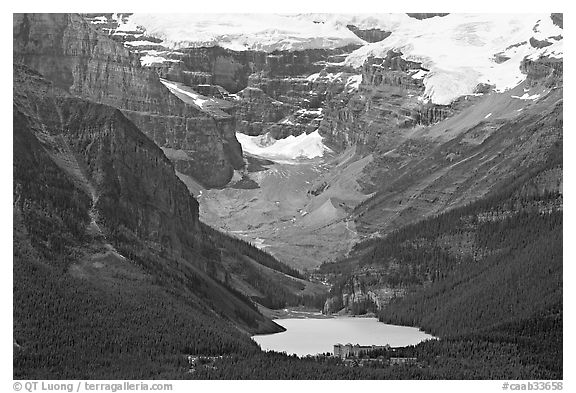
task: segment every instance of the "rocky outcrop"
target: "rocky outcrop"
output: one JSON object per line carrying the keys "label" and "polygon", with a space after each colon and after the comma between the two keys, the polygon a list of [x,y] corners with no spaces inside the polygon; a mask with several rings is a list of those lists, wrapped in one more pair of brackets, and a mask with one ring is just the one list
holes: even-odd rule
{"label": "rocky outcrop", "polygon": [[36,70],[61,88],[75,96],[114,106],[119,109],[160,146],[184,151],[190,157],[186,165],[186,173],[209,186],[225,185],[230,180],[234,168],[242,165],[241,150],[237,147],[226,149],[223,145],[236,139],[230,126],[226,126],[209,115],[187,105],[167,90],[152,70],[141,67],[138,58],[121,45],[96,31],[79,16],[67,14],[14,14],[14,37],[13,44],[14,62],[24,64]]}
{"label": "rocky outcrop", "polygon": [[162,75],[168,79],[188,84],[194,86],[194,80],[201,78],[211,78],[209,83],[221,86],[233,94],[251,85],[248,80],[253,73],[262,73],[266,78],[307,76],[322,70],[329,62],[341,62],[343,57],[359,46],[353,45],[334,49],[310,49],[299,51],[277,51],[270,53],[249,50],[245,51],[235,51],[219,47],[211,47],[179,49],[179,63],[169,63],[164,65],[162,69]]}
{"label": "rocky outcrop", "polygon": [[329,72],[324,69],[319,72],[303,77],[271,77],[262,72],[252,74],[249,79],[249,87],[237,95],[241,98],[237,103],[240,109],[236,112],[239,123],[247,125],[240,128],[241,132],[249,132],[253,135],[269,132],[275,138],[283,138],[287,136],[313,132],[318,128],[323,117],[323,107],[326,101],[350,88],[349,78],[359,75],[343,71]]}
{"label": "rocky outcrop", "polygon": [[362,74],[361,83],[357,91],[346,90],[327,101],[323,120],[320,126],[320,132],[330,144],[338,148],[343,148],[355,144],[360,145],[362,149],[372,150],[384,145],[388,151],[404,138],[400,130],[420,125],[430,125],[454,114],[451,106],[436,105],[423,100],[424,86],[422,79],[427,71],[418,63],[404,60],[401,52],[389,51],[385,58],[369,58],[361,69]]}
{"label": "rocky outcrop", "polygon": [[548,57],[543,57],[536,60],[532,60],[526,57],[520,64],[520,68],[523,73],[527,75],[527,84],[534,86],[541,83],[546,87],[551,87],[562,86],[563,78],[563,59]]}
{"label": "rocky outcrop", "polygon": [[291,135],[296,136],[300,135],[304,133],[309,134],[318,129],[323,117],[322,112],[322,108],[311,108],[309,109],[303,108],[297,110],[285,119],[268,127],[265,131],[275,139],[280,139],[285,138]]}
{"label": "rocky outcrop", "polygon": [[249,81],[249,86],[259,89],[272,98],[295,107],[302,103],[304,99],[309,99],[314,97],[314,93],[310,94],[311,85],[305,76],[293,77],[271,77],[262,72],[251,74]]}
{"label": "rocky outcrop", "polygon": [[295,110],[294,106],[274,99],[262,91],[262,89],[255,87],[247,87],[238,93],[239,100],[237,102],[238,107],[236,111],[237,123],[237,131],[250,135],[258,135],[263,134],[264,130],[281,120]]}
{"label": "rocky outcrop", "polygon": [[198,204],[175,174],[173,165],[156,145],[116,108],[73,97],[55,88],[38,74],[21,67],[16,67],[14,82],[14,106],[27,120],[27,125],[43,143],[44,147],[59,165],[92,199],[93,209],[98,212],[96,225],[101,225],[112,237],[134,237],[157,244],[159,248],[177,256],[181,255],[184,246],[192,246],[199,233]]}
{"label": "rocky outcrop", "polygon": [[563,13],[551,13],[551,15],[550,16],[554,24],[560,27],[561,28],[563,28]]}
{"label": "rocky outcrop", "polygon": [[448,13],[407,13],[407,15],[413,18],[421,20],[430,18],[438,16],[441,17],[448,15],[450,14]]}
{"label": "rocky outcrop", "polygon": [[421,67],[420,63],[409,61],[402,58],[402,53],[393,50],[389,50],[384,58],[371,58],[363,65],[363,80],[375,86],[385,85],[390,86],[403,86],[416,88],[418,89],[424,87],[420,78],[413,77],[415,73],[422,71],[428,71]]}
{"label": "rocky outcrop", "polygon": [[409,122],[405,123],[406,126],[421,125],[430,125],[439,122],[448,117],[452,115],[454,112],[450,106],[446,105],[440,105],[428,103],[410,113],[410,115],[414,122]]}
{"label": "rocky outcrop", "polygon": [[388,285],[385,279],[379,280],[372,276],[367,276],[361,274],[348,277],[344,284],[333,287],[331,291],[331,295],[326,301],[323,307],[323,313],[327,315],[338,313],[343,313],[355,315],[360,315],[369,312],[376,312],[397,296],[403,296],[405,292],[405,288],[401,287],[396,288]]}
{"label": "rocky outcrop", "polygon": [[[116,29],[119,27],[120,23],[126,23],[131,15],[134,13],[81,13],[80,15],[87,21],[91,23],[100,30],[112,36]],[[131,35],[124,38],[130,40],[136,38]],[[140,34],[140,31],[133,31],[132,33]],[[117,35],[118,38],[121,35]]]}
{"label": "rocky outcrop", "polygon": [[181,63],[171,63],[169,62],[156,65],[151,65],[150,68],[154,70],[160,77],[168,80],[180,82],[190,86],[194,86],[207,84],[214,85],[214,76],[210,72],[194,71],[190,71]]}
{"label": "rocky outcrop", "polygon": [[218,47],[212,47],[210,48],[193,48],[186,50],[181,50],[185,55],[182,59],[182,66],[178,65],[187,71],[198,73],[199,72],[211,75],[212,79],[211,83],[219,85],[232,93],[236,93],[247,86],[248,77],[254,70],[255,64],[260,64],[265,63],[265,53],[250,51],[237,52]]}
{"label": "rocky outcrop", "polygon": [[547,41],[548,40],[540,40],[536,39],[533,37],[532,36],[529,40],[530,45],[535,48],[544,48],[548,46],[552,45],[552,43]]}
{"label": "rocky outcrop", "polygon": [[[371,299],[366,292],[364,283],[359,280],[355,277],[351,277],[348,281],[343,284],[341,288],[332,288],[331,294],[335,295],[328,299],[325,304],[323,310],[323,314],[330,314],[342,311],[358,314],[364,313],[368,310],[365,309],[368,303],[372,303]],[[363,308],[362,312],[355,312],[360,307]],[[371,311],[376,311],[372,309]]]}
{"label": "rocky outcrop", "polygon": [[368,42],[372,43],[381,41],[388,37],[392,32],[385,31],[377,28],[365,29],[361,29],[354,25],[347,25],[346,27],[360,38]]}

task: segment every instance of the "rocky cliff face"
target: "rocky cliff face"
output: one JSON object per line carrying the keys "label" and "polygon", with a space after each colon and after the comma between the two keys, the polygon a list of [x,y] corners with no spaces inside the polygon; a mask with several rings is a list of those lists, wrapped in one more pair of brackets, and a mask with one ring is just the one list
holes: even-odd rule
{"label": "rocky cliff face", "polygon": [[355,315],[359,315],[371,312],[375,312],[390,302],[390,300],[397,296],[403,296],[405,292],[405,288],[401,286],[393,287],[386,283],[386,279],[378,280],[377,276],[372,276],[360,273],[347,278],[344,283],[334,287],[331,292],[332,296],[327,299],[324,305],[322,312],[328,315],[336,313],[343,313]]}
{"label": "rocky cliff face", "polygon": [[320,126],[320,132],[332,144],[341,148],[354,144],[358,144],[369,150],[383,145],[389,150],[402,140],[405,129],[421,125],[429,125],[450,116],[453,112],[450,106],[441,106],[428,103],[422,100],[424,89],[422,78],[427,71],[418,63],[402,60],[400,52],[389,51],[385,58],[371,58],[362,67],[361,82],[357,91],[345,91],[327,102],[324,119]]}
{"label": "rocky cliff face", "polygon": [[238,107],[236,114],[238,120],[237,125],[237,130],[248,135],[258,135],[262,134],[264,130],[290,114],[295,108],[291,105],[285,103],[274,99],[268,95],[259,88],[250,86],[244,89],[237,94],[240,99],[238,102]]}
{"label": "rocky cliff face", "polygon": [[546,87],[555,87],[562,86],[563,76],[563,60],[549,57],[545,57],[537,60],[532,60],[527,58],[522,61],[520,65],[520,68],[523,73],[527,75],[527,83],[533,86],[540,84],[542,84]]}
{"label": "rocky cliff face", "polygon": [[120,44],[99,33],[78,16],[66,14],[14,14],[14,62],[24,64],[38,71],[57,86],[76,96],[111,105],[120,109],[160,146],[185,151],[189,158],[185,167],[186,173],[211,186],[223,185],[229,181],[234,167],[241,165],[241,149],[229,143],[230,148],[226,150],[223,144],[236,139],[230,128],[206,114],[185,104],[166,89],[152,70],[141,68],[138,59]]}
{"label": "rocky cliff face", "polygon": [[153,142],[144,135],[118,110],[112,107],[94,103],[65,94],[33,72],[17,67],[15,71],[14,89],[14,105],[28,120],[28,125],[36,134],[55,161],[92,199],[92,208],[98,218],[96,224],[102,225],[117,236],[127,236],[131,233],[141,239],[158,244],[160,248],[179,256],[184,245],[192,245],[199,233],[198,204],[187,192],[186,188],[174,174],[173,165]]}
{"label": "rocky cliff face", "polygon": [[563,28],[563,13],[551,13],[551,15],[550,16],[554,24],[560,27],[561,28]]}
{"label": "rocky cliff face", "polygon": [[421,19],[426,19],[434,17],[442,17],[448,15],[448,13],[407,13],[407,15],[413,18],[423,20]]}
{"label": "rocky cliff face", "polygon": [[366,41],[371,43],[378,42],[383,40],[391,34],[391,32],[385,31],[377,28],[365,29],[361,29],[354,25],[347,25],[347,28],[350,30],[360,38]]}
{"label": "rocky cliff face", "polygon": [[[329,50],[313,51],[309,50],[310,54],[283,52],[276,54],[265,54],[261,52],[236,52],[219,48],[199,48],[189,50],[195,55],[187,60],[190,64],[184,66],[183,63],[153,67],[157,72],[173,81],[185,84],[195,91],[213,97],[225,99],[235,107],[232,116],[236,122],[236,131],[256,136],[270,131],[275,138],[312,132],[317,128],[321,119],[321,108],[327,99],[342,92],[347,86],[349,77],[358,75],[342,67],[326,66],[326,62],[339,54],[335,55]],[[226,76],[233,79],[226,81],[217,65],[223,58],[236,65],[236,73]],[[237,87],[246,84],[245,88],[235,94],[230,94],[217,82],[234,91]],[[225,92],[220,92],[213,94],[218,88]],[[183,71],[184,67],[195,71]],[[215,60],[208,55],[217,56]],[[249,61],[249,67],[243,63]],[[234,85],[230,84],[234,78]]]}
{"label": "rocky cliff face", "polygon": [[[262,72],[267,77],[287,77],[306,76],[322,70],[328,62],[337,62],[342,60],[344,56],[359,46],[351,46],[335,49],[310,49],[299,51],[280,51],[269,53],[254,51],[234,51],[218,47],[181,49],[179,57],[180,63],[168,64],[164,71],[166,78],[192,85],[196,77],[209,78],[212,84],[220,85],[228,91],[235,93],[249,86],[249,76],[255,73]],[[186,80],[171,79],[173,78],[182,78]]]}
{"label": "rocky cliff face", "polygon": [[[220,249],[236,250],[227,243],[235,240],[204,227],[199,221],[198,204],[174,172],[174,165],[153,142],[116,108],[75,97],[56,87],[37,73],[23,66],[15,66],[14,71],[14,85],[15,153],[17,157],[14,186],[15,214],[22,217],[29,233],[34,228],[33,242],[45,238],[52,240],[39,242],[49,255],[56,255],[72,243],[74,251],[60,266],[66,279],[85,279],[91,286],[95,281],[104,294],[123,286],[129,294],[136,282],[139,291],[178,293],[180,301],[188,302],[188,310],[216,315],[222,324],[228,319],[241,329],[254,332],[261,330],[272,332],[282,330],[261,315],[251,301],[231,289],[229,266],[224,264]],[[76,228],[72,237],[59,238],[64,231],[59,232],[62,220],[69,220]],[[20,159],[20,155],[31,156],[49,169],[38,170]],[[42,195],[32,195],[30,189],[40,189]],[[76,201],[71,207],[66,198]],[[235,259],[229,258],[228,264],[234,265]],[[69,205],[59,210],[58,204]],[[35,179],[40,173],[45,179]]]}
{"label": "rocky cliff face", "polygon": [[[182,48],[176,51],[163,46],[161,40],[146,36],[144,31],[115,33],[120,16],[115,19],[107,14],[84,14],[84,18],[105,34],[123,43],[130,52],[142,59],[142,64],[166,80],[183,84],[204,95],[216,96],[200,92],[208,87],[223,89],[227,93],[238,93],[233,101],[236,108],[234,115],[236,131],[253,135],[265,133],[271,130],[275,137],[293,135],[314,131],[320,120],[320,115],[311,120],[314,112],[294,113],[298,109],[319,108],[329,95],[343,91],[346,79],[333,80],[325,77],[327,69],[332,74],[340,73],[355,74],[353,70],[338,65],[357,45],[333,49],[309,49],[298,51],[281,50],[270,53],[254,50],[238,51],[217,47]],[[320,77],[313,80],[306,79],[314,73],[321,73]],[[177,169],[182,170],[186,164],[177,160]],[[377,29],[366,34],[379,35]],[[154,119],[144,118],[145,122],[154,122]],[[182,157],[180,152],[169,157]],[[235,144],[228,137],[229,145]],[[138,41],[138,45],[133,45],[133,41]],[[277,123],[285,118],[285,123]],[[287,119],[291,113],[295,115]]]}
{"label": "rocky cliff face", "polygon": [[248,80],[249,86],[237,95],[241,98],[236,102],[240,109],[236,113],[240,126],[239,131],[253,135],[261,134],[269,132],[274,138],[283,138],[290,135],[298,135],[315,131],[318,127],[322,119],[322,108],[325,102],[331,97],[342,92],[348,79],[352,74],[342,72],[336,73],[329,73],[325,70],[303,77],[270,77],[262,73],[256,73],[251,75]]}

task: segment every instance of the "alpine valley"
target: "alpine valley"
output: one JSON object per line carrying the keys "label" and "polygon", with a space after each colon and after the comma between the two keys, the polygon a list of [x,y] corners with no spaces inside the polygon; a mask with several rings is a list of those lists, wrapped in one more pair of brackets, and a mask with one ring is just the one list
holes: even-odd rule
{"label": "alpine valley", "polygon": [[[89,14],[13,14],[13,378],[22,379],[563,379],[563,14],[167,14],[93,13]],[[408,346],[379,348],[346,358],[324,354],[303,357],[263,350],[250,336],[283,332],[282,319],[302,315],[329,318],[375,317],[386,324],[417,327],[436,338]]]}

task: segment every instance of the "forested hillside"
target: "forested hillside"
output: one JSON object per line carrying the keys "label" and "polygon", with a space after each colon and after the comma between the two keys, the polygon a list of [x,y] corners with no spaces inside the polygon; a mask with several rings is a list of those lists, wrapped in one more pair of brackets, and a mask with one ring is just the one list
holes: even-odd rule
{"label": "forested hillside", "polygon": [[558,378],[562,373],[562,287],[563,283],[562,146],[561,140],[549,151],[546,160],[515,177],[506,179],[496,191],[476,202],[402,228],[381,239],[372,239],[357,245],[350,257],[335,263],[322,265],[320,271],[329,277],[337,277],[331,295],[335,298],[355,295],[351,292],[361,286],[364,291],[399,290],[399,295],[380,305],[378,315],[380,320],[387,323],[416,326],[442,339],[440,343],[421,344],[416,348],[427,348],[432,352],[446,346],[463,351],[482,352],[490,358],[507,347],[514,348],[514,354],[509,354],[509,361],[521,364],[532,364],[548,377]]}
{"label": "forested hillside", "polygon": [[[156,146],[116,109],[73,97],[55,88],[40,75],[24,67],[15,67],[13,192],[14,204],[14,377],[19,378],[140,378],[156,376],[179,377],[179,368],[187,354],[239,354],[258,350],[247,333],[282,331],[280,327],[260,314],[253,299],[284,307],[288,298],[294,305],[303,302],[300,289],[277,278],[302,281],[296,272],[248,244],[212,230],[198,222],[197,204],[174,173],[173,166]],[[278,288],[275,294],[267,290],[256,297],[244,289],[245,282],[234,279],[234,266],[248,258],[254,266],[254,277]],[[146,171],[147,177],[134,175]]]}

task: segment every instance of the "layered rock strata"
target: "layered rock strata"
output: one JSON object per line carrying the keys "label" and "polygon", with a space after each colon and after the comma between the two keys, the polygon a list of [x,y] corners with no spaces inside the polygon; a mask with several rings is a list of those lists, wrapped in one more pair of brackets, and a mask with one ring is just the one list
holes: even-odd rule
{"label": "layered rock strata", "polygon": [[241,148],[235,138],[230,120],[217,119],[184,103],[165,88],[154,71],[141,67],[139,60],[120,44],[98,32],[79,16],[67,14],[14,14],[14,44],[13,51],[15,63],[22,63],[38,71],[57,86],[76,96],[117,107],[145,133],[160,146],[181,151],[180,157],[184,164],[179,163],[179,167],[189,175],[209,186],[222,186],[232,178],[233,169],[242,167]]}

